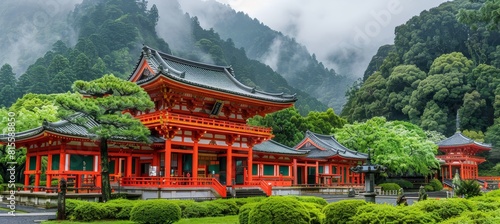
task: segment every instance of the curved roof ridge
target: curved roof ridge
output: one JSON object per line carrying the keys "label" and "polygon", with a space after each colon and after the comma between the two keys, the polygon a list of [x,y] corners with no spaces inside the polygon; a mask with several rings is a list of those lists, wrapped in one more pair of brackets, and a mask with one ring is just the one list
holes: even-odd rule
{"label": "curved roof ridge", "polygon": [[491,148],[492,146],[491,144],[483,143],[478,142],[462,134],[461,132],[457,131],[456,133],[449,137],[437,143],[438,146],[451,146],[458,145],[475,144],[482,147],[487,148]]}
{"label": "curved roof ridge", "polygon": [[168,58],[168,59],[178,63],[200,68],[205,69],[217,71],[229,70],[232,69],[231,66],[225,66],[210,64],[191,60],[172,55],[173,54],[168,54],[157,50],[146,46],[148,49],[154,51],[161,56],[162,60],[164,58],[162,57]]}
{"label": "curved roof ridge", "polygon": [[[348,152],[357,155],[359,154],[367,156],[367,154],[354,150],[348,148],[336,140],[333,135],[327,135],[323,134],[315,133],[307,129],[306,134],[309,136],[313,138],[318,141],[319,141],[327,146],[329,146],[328,149],[333,151],[333,149],[337,151],[337,154],[340,154],[339,151],[342,150],[344,154]],[[333,145],[319,138],[319,137],[323,137],[328,139],[334,142],[337,145]],[[341,148],[336,148],[339,147]]]}

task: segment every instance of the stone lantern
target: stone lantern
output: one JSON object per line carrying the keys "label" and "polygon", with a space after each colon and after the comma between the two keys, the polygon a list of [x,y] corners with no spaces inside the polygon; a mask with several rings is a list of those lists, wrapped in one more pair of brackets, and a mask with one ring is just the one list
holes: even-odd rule
{"label": "stone lantern", "polygon": [[372,164],[371,161],[371,155],[373,150],[369,149],[368,150],[368,157],[366,162],[364,165],[360,165],[353,167],[350,168],[350,170],[356,173],[365,173],[365,194],[364,194],[366,202],[370,202],[375,203],[375,199],[376,195],[374,188],[375,188],[375,174],[378,173],[384,172],[386,171],[386,167],[376,164]]}

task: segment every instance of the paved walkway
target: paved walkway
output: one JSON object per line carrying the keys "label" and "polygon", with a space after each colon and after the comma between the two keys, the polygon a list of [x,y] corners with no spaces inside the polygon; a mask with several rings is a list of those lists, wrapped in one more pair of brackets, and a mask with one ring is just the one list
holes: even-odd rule
{"label": "paved walkway", "polygon": [[[49,209],[20,205],[16,205],[16,211],[18,211],[14,213],[14,216],[8,213],[8,210],[0,210],[0,223],[11,224],[20,224],[35,223],[39,223],[43,221],[56,218],[56,213],[57,209]],[[1,208],[8,208],[6,203],[0,203]]]}

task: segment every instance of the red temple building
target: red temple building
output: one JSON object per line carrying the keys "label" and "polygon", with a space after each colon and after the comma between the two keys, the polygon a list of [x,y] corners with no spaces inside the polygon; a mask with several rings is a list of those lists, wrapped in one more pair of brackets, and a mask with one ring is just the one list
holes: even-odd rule
{"label": "red temple building", "polygon": [[465,136],[458,130],[454,135],[437,143],[440,151],[444,154],[436,156],[436,158],[442,160],[441,171],[441,177],[444,184],[452,181],[446,181],[452,179],[457,172],[461,179],[479,179],[478,170],[478,165],[486,160],[482,157],[476,156],[477,153],[491,150],[491,145],[477,142]]}
{"label": "red temple building", "polygon": [[[169,55],[145,46],[138,63],[128,81],[139,84],[150,96],[156,107],[145,112],[129,111],[151,130],[150,144],[122,140],[118,137],[109,141],[110,175],[115,187],[118,183],[123,191],[141,193],[143,198],[162,197],[178,198],[191,197],[226,197],[233,188],[257,188],[267,195],[273,194],[273,188],[299,186],[364,185],[364,175],[353,173],[348,169],[363,162],[368,156],[340,145],[333,137],[307,132],[304,140],[293,148],[285,146],[271,140],[273,136],[270,128],[249,126],[246,121],[257,114],[261,116],[293,106],[296,99],[295,95],[265,92],[245,85],[236,80],[232,67],[210,65],[192,61]],[[65,178],[76,189],[100,189],[100,162],[99,146],[86,128],[64,121],[50,123],[45,122],[41,127],[16,134],[16,145],[27,148],[25,175],[25,186],[31,185],[35,191],[51,188],[51,179]],[[45,186],[40,186],[43,156],[47,160]],[[88,117],[87,127],[99,125]],[[5,141],[6,136],[0,136],[0,141]],[[34,182],[30,182],[30,176],[34,176]]]}

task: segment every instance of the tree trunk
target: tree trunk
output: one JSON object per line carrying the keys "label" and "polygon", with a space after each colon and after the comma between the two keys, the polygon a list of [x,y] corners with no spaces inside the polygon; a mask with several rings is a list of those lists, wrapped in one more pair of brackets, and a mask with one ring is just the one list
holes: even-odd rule
{"label": "tree trunk", "polygon": [[100,146],[101,166],[101,186],[102,198],[103,202],[106,202],[111,199],[111,190],[109,172],[108,150],[107,139],[103,138],[102,138],[100,140]]}

